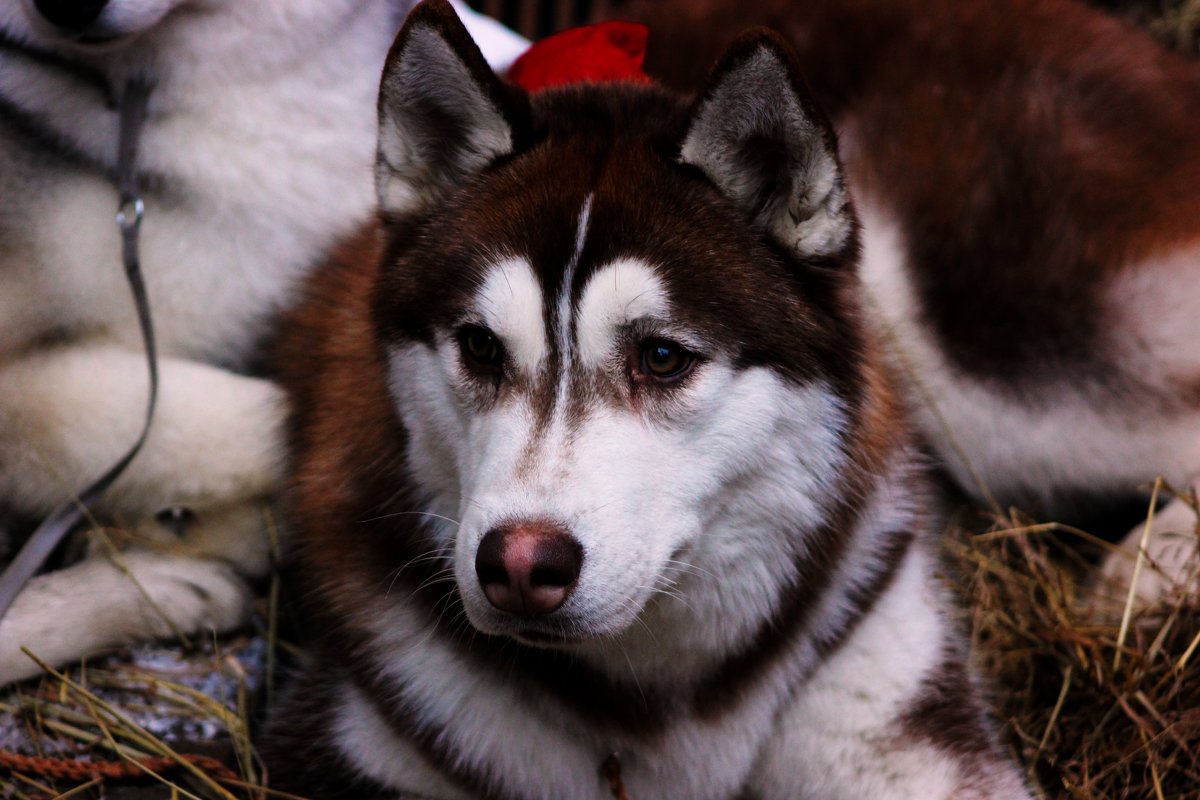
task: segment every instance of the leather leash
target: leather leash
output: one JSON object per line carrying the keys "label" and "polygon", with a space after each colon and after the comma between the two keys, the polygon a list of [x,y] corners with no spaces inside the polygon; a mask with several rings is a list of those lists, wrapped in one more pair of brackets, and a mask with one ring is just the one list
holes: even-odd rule
{"label": "leather leash", "polygon": [[0,577],[0,618],[4,614],[20,591],[67,533],[90,513],[91,507],[128,466],[141,449],[148,435],[156,406],[158,391],[158,372],[154,331],[138,253],[139,230],[145,207],[139,193],[136,166],[138,147],[152,85],[146,77],[136,76],[127,81],[119,103],[119,139],[117,169],[117,180],[120,197],[116,220],[121,235],[124,270],[135,302],[149,367],[150,383],[146,418],[139,437],[130,449],[99,478],[79,493],[56,508],[36,529]]}

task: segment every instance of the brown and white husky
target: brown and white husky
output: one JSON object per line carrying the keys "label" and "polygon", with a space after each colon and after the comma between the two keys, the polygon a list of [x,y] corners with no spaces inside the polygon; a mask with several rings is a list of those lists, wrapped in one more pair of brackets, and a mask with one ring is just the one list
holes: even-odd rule
{"label": "brown and white husky", "polygon": [[283,336],[280,356],[293,403],[294,468],[287,509],[314,634],[311,660],[270,727],[264,746],[272,786],[316,798],[605,798],[625,791],[630,798],[1028,798],[1021,772],[998,748],[941,580],[929,482],[860,299],[858,227],[829,124],[811,99],[784,40],[764,30],[743,35],[725,52],[695,102],[654,85],[578,85],[529,94],[495,76],[444,1],[415,9],[390,54],[382,80],[377,181],[381,221],[322,270]]}

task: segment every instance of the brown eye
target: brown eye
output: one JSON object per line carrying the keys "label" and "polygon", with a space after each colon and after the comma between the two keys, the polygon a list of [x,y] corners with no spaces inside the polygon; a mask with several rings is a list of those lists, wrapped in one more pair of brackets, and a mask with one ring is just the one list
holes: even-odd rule
{"label": "brown eye", "polygon": [[694,362],[694,358],[691,353],[678,344],[658,339],[651,339],[643,343],[641,357],[641,368],[644,373],[657,379],[666,380],[678,377],[686,372]]}
{"label": "brown eye", "polygon": [[480,326],[468,325],[461,329],[458,336],[460,348],[465,360],[481,367],[493,368],[497,367],[502,363],[504,355],[502,345],[496,336],[489,330]]}

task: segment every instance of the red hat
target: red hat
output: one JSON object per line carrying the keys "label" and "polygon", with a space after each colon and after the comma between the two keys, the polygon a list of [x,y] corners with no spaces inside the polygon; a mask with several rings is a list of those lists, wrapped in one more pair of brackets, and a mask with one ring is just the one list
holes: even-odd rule
{"label": "red hat", "polygon": [[648,34],[647,26],[631,22],[611,21],[594,25],[570,29],[551,36],[534,44],[512,64],[507,75],[509,80],[530,91],[571,83],[621,81],[647,83],[652,80],[641,70]]}

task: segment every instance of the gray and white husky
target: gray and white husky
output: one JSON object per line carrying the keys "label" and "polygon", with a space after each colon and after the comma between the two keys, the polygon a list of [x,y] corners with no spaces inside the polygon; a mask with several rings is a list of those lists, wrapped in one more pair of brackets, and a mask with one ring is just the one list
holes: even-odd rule
{"label": "gray and white husky", "polygon": [[293,400],[294,473],[286,506],[316,640],[310,662],[271,726],[264,747],[272,787],[316,798],[604,798],[626,792],[630,798],[1027,798],[1021,773],[997,746],[936,566],[937,533],[926,476],[860,304],[857,227],[830,126],[814,105],[784,41],[764,30],[745,34],[724,54],[695,103],[654,85],[579,85],[530,95],[496,77],[444,1],[416,8],[388,58],[381,89],[377,181],[381,221],[321,270],[283,336],[280,360]]}
{"label": "gray and white husky", "polygon": [[105,498],[102,512],[151,537],[174,539],[178,516],[155,517],[166,509],[185,508],[181,548],[199,559],[135,549],[123,554],[129,577],[103,558],[35,579],[0,623],[0,684],[37,671],[20,646],[55,664],[134,639],[209,626],[228,627],[244,618],[249,597],[243,578],[264,572],[268,548],[261,508],[281,476],[283,401],[276,384],[248,376],[269,318],[291,299],[300,278],[333,244],[371,213],[377,79],[409,0],[8,0],[0,5],[0,507],[11,517],[38,519],[107,469],[137,438],[147,402],[147,369],[135,313],[122,270],[117,211],[118,101],[133,76],[152,83],[137,167],[146,210],[140,247],[160,352],[161,404],[145,449]]}

